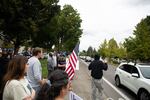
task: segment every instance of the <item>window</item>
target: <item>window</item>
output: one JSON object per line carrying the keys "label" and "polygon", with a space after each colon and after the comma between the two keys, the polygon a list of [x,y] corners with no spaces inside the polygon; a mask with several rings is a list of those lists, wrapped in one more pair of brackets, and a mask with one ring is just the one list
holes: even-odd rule
{"label": "window", "polygon": [[139,74],[137,68],[133,66],[132,67],[132,73],[136,73]]}
{"label": "window", "polygon": [[131,73],[132,67],[131,65],[125,64],[121,66],[120,65],[120,69],[121,69],[129,73]]}
{"label": "window", "polygon": [[150,67],[140,67],[141,72],[144,77],[148,79],[150,79]]}
{"label": "window", "polygon": [[137,73],[140,78],[140,75],[138,69],[134,66],[132,66],[132,73]]}

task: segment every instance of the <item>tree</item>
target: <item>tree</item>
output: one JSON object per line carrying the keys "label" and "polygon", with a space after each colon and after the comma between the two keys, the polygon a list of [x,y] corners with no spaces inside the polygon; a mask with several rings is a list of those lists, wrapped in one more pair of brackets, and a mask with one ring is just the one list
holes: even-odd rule
{"label": "tree", "polygon": [[107,40],[105,39],[104,41],[99,47],[98,51],[102,58],[104,58],[108,57],[110,61],[110,58],[117,58],[122,59],[126,58],[127,54],[126,55],[126,50],[123,44],[121,43],[120,42],[118,47],[118,45],[116,41],[116,39],[115,41],[112,37],[112,40],[111,38],[107,44]]}
{"label": "tree", "polygon": [[124,45],[127,51],[127,59],[133,59],[133,60],[137,59],[136,54],[135,48],[137,48],[136,45],[135,39],[131,37],[130,37],[126,39],[125,40]]}
{"label": "tree", "polygon": [[58,26],[59,33],[58,31],[57,38],[58,36],[57,40],[60,41],[60,49],[64,50],[62,49],[64,49],[68,51],[72,51],[82,34],[81,23],[82,21],[80,17],[78,12],[70,5],[65,5],[61,11],[59,17],[58,15],[58,20],[59,28]]}
{"label": "tree", "polygon": [[86,51],[84,50],[78,54],[81,56],[86,56]]}
{"label": "tree", "polygon": [[[135,37],[134,38],[130,37],[126,39],[125,44],[125,45],[127,49],[128,57],[134,59],[138,59],[142,61],[145,61],[150,60],[150,16],[147,16],[144,20],[143,18],[139,24],[137,24],[135,31],[134,29],[134,33],[133,33]],[[132,58],[131,56],[132,54]]]}
{"label": "tree", "polygon": [[[59,10],[60,8],[61,7],[57,5],[58,1],[59,0],[1,0],[0,3],[0,29],[3,34],[7,36],[14,42],[14,46],[15,50],[16,51],[19,46],[28,40],[34,41],[35,40],[40,39],[39,40],[46,36],[44,36],[40,38],[38,37],[41,36],[41,34],[40,30],[45,26],[46,26]],[[45,35],[44,33],[43,35]]]}
{"label": "tree", "polygon": [[104,41],[99,47],[98,51],[100,55],[104,58],[108,56],[108,44],[106,38]]}
{"label": "tree", "polygon": [[42,47],[48,49],[50,49],[52,46],[57,44],[58,39],[57,35],[59,32],[58,27],[59,29],[58,22],[58,18],[57,20],[58,16],[57,15],[53,17],[50,22],[49,21],[46,25],[42,26],[41,27],[40,32],[39,30],[38,35],[33,38],[34,41],[32,41],[33,46],[37,46]]}
{"label": "tree", "polygon": [[126,59],[127,57],[126,50],[123,44],[121,43],[119,43],[119,47],[117,51],[116,50],[117,54],[117,57],[120,59]]}
{"label": "tree", "polygon": [[116,52],[118,48],[119,48],[117,43],[115,39],[113,38],[109,40],[108,45],[108,51],[109,49],[108,53],[108,57],[111,58],[117,57],[116,54],[117,56],[117,52]]}
{"label": "tree", "polygon": [[95,58],[94,57],[94,55],[98,54],[98,53],[94,47],[93,52],[91,57]]}
{"label": "tree", "polygon": [[93,49],[90,45],[87,50],[87,55],[91,57],[93,53]]}

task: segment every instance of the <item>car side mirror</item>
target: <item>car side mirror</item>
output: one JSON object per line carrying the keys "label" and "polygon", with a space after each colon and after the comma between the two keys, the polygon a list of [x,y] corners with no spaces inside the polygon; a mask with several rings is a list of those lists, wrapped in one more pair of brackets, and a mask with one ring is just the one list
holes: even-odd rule
{"label": "car side mirror", "polygon": [[139,78],[139,75],[136,73],[132,73],[132,77]]}

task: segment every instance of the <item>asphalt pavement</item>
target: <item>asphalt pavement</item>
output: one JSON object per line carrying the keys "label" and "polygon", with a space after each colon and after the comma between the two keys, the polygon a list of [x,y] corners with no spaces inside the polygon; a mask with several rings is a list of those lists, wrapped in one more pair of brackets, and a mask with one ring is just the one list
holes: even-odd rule
{"label": "asphalt pavement", "polygon": [[[120,88],[117,87],[116,88],[114,79],[115,71],[116,66],[110,65],[109,66],[107,71],[104,71],[103,84],[102,84],[104,89],[104,93],[102,98],[104,99],[102,100],[136,100],[136,95],[128,89],[124,87]],[[82,60],[80,60],[79,65],[79,70],[76,71],[75,76],[72,82],[73,92],[77,94],[79,96],[84,100],[91,100],[91,80],[90,71],[88,69],[88,64],[90,63],[85,62]],[[70,99],[65,99],[68,100]]]}

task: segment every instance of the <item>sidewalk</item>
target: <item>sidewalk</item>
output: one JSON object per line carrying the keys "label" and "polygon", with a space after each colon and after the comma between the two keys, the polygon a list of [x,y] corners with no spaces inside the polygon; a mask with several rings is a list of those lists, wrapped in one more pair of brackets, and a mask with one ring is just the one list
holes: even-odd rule
{"label": "sidewalk", "polygon": [[[91,80],[90,71],[88,71],[88,68],[81,60],[79,64],[80,68],[77,72],[76,70],[75,76],[72,82],[73,92],[77,94],[79,96],[84,100],[91,100]],[[104,98],[103,100],[105,99],[106,100],[106,96],[104,95],[101,97]],[[68,100],[67,98],[66,100]]]}

